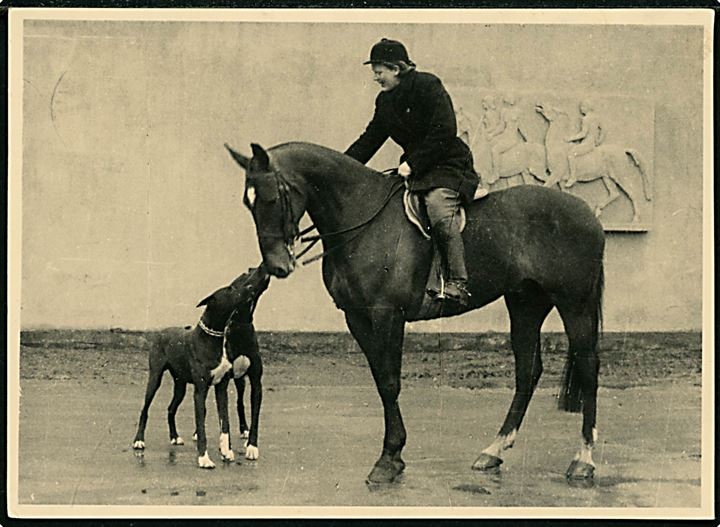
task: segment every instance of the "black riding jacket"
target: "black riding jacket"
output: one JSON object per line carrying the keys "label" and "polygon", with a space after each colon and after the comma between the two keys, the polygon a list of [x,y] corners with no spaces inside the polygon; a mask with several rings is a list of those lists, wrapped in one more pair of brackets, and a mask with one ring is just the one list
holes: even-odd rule
{"label": "black riding jacket", "polygon": [[409,181],[411,191],[421,192],[436,188],[448,188],[458,191],[465,202],[471,201],[480,179],[473,169],[473,159],[469,148],[457,135],[456,118],[451,99],[439,78],[432,74],[413,70],[402,76],[400,84],[390,91],[379,93],[376,99],[374,115],[363,134],[344,152],[362,163],[367,163],[389,137],[405,150],[399,162],[407,162],[412,171]]}

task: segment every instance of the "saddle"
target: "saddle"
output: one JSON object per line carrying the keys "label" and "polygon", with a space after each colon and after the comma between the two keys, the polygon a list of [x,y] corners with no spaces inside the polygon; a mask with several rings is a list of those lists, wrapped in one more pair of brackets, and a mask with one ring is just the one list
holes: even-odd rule
{"label": "saddle", "polygon": [[[437,244],[433,243],[433,253],[431,265],[425,289],[426,294],[417,319],[432,318],[436,316],[442,302],[433,302],[445,298],[444,291],[444,285],[447,278],[447,272]],[[403,200],[406,217],[412,224],[416,226],[424,238],[432,241],[431,226],[427,213],[424,201],[419,194],[405,190]],[[488,195],[487,189],[479,186],[472,200],[479,200]],[[460,231],[463,232],[466,222],[465,208],[460,206]]]}

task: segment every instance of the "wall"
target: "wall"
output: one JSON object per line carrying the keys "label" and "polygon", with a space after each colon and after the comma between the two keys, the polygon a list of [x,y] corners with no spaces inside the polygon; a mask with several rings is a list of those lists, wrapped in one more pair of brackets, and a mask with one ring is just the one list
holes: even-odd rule
{"label": "wall", "polygon": [[[449,86],[511,92],[544,92],[640,98],[654,105],[653,160],[654,193],[652,226],[647,233],[609,233],[607,238],[605,319],[607,330],[683,330],[700,328],[702,263],[702,27],[491,24],[487,25],[26,21],[23,40],[22,327],[54,326],[146,328],[191,323],[197,318],[196,301],[260,260],[250,215],[240,204],[243,176],[221,146],[227,142],[248,153],[250,141],[268,146],[290,140],[304,140],[343,150],[361,132],[370,116],[377,91],[367,67],[361,66],[374,42],[382,35],[403,40],[420,68],[436,73]],[[257,311],[257,325],[264,329],[343,330],[343,319],[322,286],[318,263],[272,285]],[[412,325],[414,330],[505,330],[508,326],[503,305],[453,319]],[[394,165],[398,150],[390,144],[371,163],[379,169]],[[545,329],[560,328],[554,314]]]}

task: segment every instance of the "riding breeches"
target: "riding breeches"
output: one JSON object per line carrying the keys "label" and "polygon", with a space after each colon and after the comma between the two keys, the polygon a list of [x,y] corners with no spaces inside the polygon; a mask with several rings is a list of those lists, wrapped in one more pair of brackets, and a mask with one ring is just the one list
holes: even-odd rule
{"label": "riding breeches", "polygon": [[427,210],[428,218],[432,226],[436,225],[437,223],[446,218],[450,218],[459,227],[461,202],[459,193],[451,189],[445,188],[433,188],[425,194],[425,205]]}
{"label": "riding breeches", "polygon": [[425,196],[425,203],[428,215],[432,228],[432,236],[439,248],[448,272],[448,280],[458,282],[466,282],[468,277],[464,259],[464,245],[460,230],[461,217],[460,212],[461,208],[460,194],[453,190],[445,188],[436,188],[429,191]]}

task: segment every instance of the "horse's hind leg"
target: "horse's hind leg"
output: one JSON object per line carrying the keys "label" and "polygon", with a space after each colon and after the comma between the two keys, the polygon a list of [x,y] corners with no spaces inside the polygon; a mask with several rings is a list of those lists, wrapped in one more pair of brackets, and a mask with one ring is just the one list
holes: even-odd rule
{"label": "horse's hind leg", "polygon": [[171,445],[184,445],[184,440],[179,435],[177,431],[175,418],[178,408],[183,400],[186,393],[186,383],[176,378],[175,379],[173,397],[168,408],[168,422]]}
{"label": "horse's hind leg", "polygon": [[552,308],[552,304],[543,291],[536,285],[526,286],[523,292],[507,294],[505,300],[510,314],[511,324],[511,341],[515,362],[516,383],[514,397],[504,422],[496,438],[481,454],[471,467],[475,470],[495,470],[502,462],[501,455],[503,451],[512,447],[534,391],[543,369],[540,352],[540,329],[547,315]]}
{"label": "horse's hind leg", "polygon": [[564,375],[560,404],[561,409],[572,412],[577,412],[582,408],[583,418],[581,447],[565,474],[570,479],[589,479],[593,477],[595,466],[592,457],[592,451],[597,437],[596,424],[599,359],[597,351],[599,323],[597,313],[588,306],[577,309],[570,309],[557,306],[564,323],[569,343],[568,357]]}

